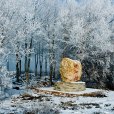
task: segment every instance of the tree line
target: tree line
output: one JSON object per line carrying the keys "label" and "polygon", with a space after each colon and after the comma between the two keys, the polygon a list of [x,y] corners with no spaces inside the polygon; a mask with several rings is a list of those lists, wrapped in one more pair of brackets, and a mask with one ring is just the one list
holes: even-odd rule
{"label": "tree line", "polygon": [[[12,0],[13,1],[7,0],[1,0],[0,3],[0,31],[2,47],[7,59],[10,54],[13,54],[16,58],[16,80],[18,83],[21,75],[22,67],[22,60],[24,57],[24,71],[26,82],[29,83],[30,75],[30,70],[32,55],[34,55],[35,65],[34,72],[35,76],[41,78],[43,74],[42,68],[45,67],[45,75],[48,75],[48,66],[49,68],[49,72],[50,82],[51,86],[53,84],[52,80],[56,77],[56,73],[59,69],[59,65],[62,58],[67,57],[68,53],[69,55],[73,52],[73,58],[77,59],[82,61],[89,56],[94,55],[100,52],[113,52],[113,46],[111,38],[113,35],[113,24],[114,8],[113,4],[111,0],[88,0],[80,2],[75,0],[70,1],[66,0],[60,1],[62,0],[27,0],[29,1],[22,0],[18,1]],[[39,73],[37,72],[39,67]]]}

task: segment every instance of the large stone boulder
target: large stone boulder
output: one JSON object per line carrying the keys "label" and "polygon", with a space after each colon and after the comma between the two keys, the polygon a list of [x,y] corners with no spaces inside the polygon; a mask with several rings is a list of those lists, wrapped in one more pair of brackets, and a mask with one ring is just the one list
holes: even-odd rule
{"label": "large stone boulder", "polygon": [[60,70],[61,78],[63,82],[75,82],[80,80],[82,73],[82,66],[80,62],[76,60],[74,60],[67,58],[63,58],[60,65]]}

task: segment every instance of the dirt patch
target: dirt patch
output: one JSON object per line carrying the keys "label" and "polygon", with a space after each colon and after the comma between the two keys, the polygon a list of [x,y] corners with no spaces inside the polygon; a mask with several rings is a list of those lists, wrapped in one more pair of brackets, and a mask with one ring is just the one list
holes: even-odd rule
{"label": "dirt patch", "polygon": [[23,100],[34,100],[38,99],[40,101],[50,101],[51,98],[48,96],[48,97],[44,95],[34,96],[33,96],[29,94],[25,93],[26,94],[23,94],[19,97]]}
{"label": "dirt patch", "polygon": [[64,109],[64,110],[68,109],[72,110],[85,109],[86,108],[87,109],[94,108],[92,107],[97,108],[101,108],[99,104],[97,103],[89,103],[75,104],[74,102],[70,101],[66,102],[61,102],[61,105],[60,103],[59,107]]}

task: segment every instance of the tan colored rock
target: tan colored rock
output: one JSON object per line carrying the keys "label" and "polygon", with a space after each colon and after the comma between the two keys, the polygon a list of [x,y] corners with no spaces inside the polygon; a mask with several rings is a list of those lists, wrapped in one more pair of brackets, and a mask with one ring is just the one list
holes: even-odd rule
{"label": "tan colored rock", "polygon": [[80,80],[82,73],[82,66],[80,62],[76,60],[74,60],[67,58],[63,58],[60,65],[60,72],[62,80],[62,81],[67,82],[75,82]]}
{"label": "tan colored rock", "polygon": [[86,87],[85,82],[58,82],[54,85],[54,89],[59,91],[68,92],[73,92],[82,91],[86,90]]}

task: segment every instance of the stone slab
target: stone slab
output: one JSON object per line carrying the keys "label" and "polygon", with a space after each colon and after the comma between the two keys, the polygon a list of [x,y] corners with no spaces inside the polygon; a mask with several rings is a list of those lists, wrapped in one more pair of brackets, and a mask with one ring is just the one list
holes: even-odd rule
{"label": "stone slab", "polygon": [[84,91],[86,88],[85,82],[56,82],[56,84],[54,86],[54,90],[66,92],[71,92]]}

